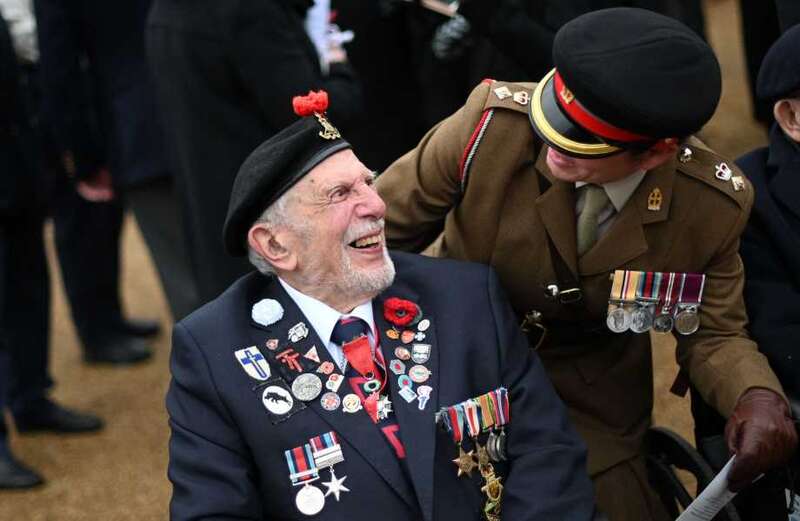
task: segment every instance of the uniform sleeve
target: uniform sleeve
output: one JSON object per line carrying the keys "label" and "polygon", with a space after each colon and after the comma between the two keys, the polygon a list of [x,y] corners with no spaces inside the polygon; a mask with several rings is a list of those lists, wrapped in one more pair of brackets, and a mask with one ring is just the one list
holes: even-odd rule
{"label": "uniform sleeve", "polygon": [[746,280],[744,294],[750,321],[749,328],[752,337],[758,344],[759,350],[765,354],[788,394],[795,399],[800,398],[800,357],[794,356],[800,342],[800,290],[792,281],[796,279],[788,270],[789,268],[754,215],[742,236],[740,251],[745,268]]}
{"label": "uniform sleeve", "polygon": [[549,519],[565,521],[590,520],[594,511],[593,491],[586,465],[586,447],[568,421],[566,408],[554,390],[536,353],[529,348],[493,271],[489,270],[489,294],[499,345],[502,351],[503,383],[509,389],[510,403],[510,420],[507,430],[507,452],[510,462],[509,473],[505,482],[503,505],[503,519],[522,521]]}
{"label": "uniform sleeve", "polygon": [[731,230],[728,237],[705,270],[706,280],[700,311],[700,328],[696,333],[686,336],[678,335],[677,360],[706,402],[712,405],[726,418],[730,416],[740,396],[749,388],[758,387],[769,389],[783,396],[783,390],[766,359],[746,333],[747,317],[743,297],[743,290],[745,279],[742,261],[738,253],[740,236],[746,223],[752,203],[752,195],[744,211],[739,212],[739,218]]}
{"label": "uniform sleeve", "polygon": [[63,158],[69,156],[72,160],[64,160],[66,172],[81,179],[93,176],[98,168],[105,162],[102,147],[97,144],[96,127],[92,121],[92,109],[86,89],[88,78],[80,63],[84,50],[81,43],[80,10],[71,3],[64,0],[34,0],[40,55],[39,67],[42,87],[42,110],[45,121],[52,131],[56,145]]}
{"label": "uniform sleeve", "polygon": [[430,244],[442,231],[447,214],[458,202],[460,195],[460,166],[463,154],[481,117],[489,88],[487,84],[481,84],[473,90],[466,104],[455,113],[432,128],[422,139],[418,146],[391,165],[378,178],[377,185],[379,193],[387,205],[386,218],[386,234],[388,247],[417,253]]}
{"label": "uniform sleeve", "polygon": [[168,477],[174,485],[170,507],[171,519],[175,521],[216,520],[264,520],[260,496],[255,481],[257,472],[251,455],[240,437],[232,419],[219,397],[206,360],[188,330],[179,323],[174,329],[171,362],[172,379],[167,396],[170,432]]}
{"label": "uniform sleeve", "polygon": [[364,113],[361,88],[348,64],[331,64],[328,76],[323,76],[312,44],[299,20],[290,16],[288,10],[292,7],[280,6],[285,3],[271,0],[262,2],[249,1],[243,3],[247,8],[241,8],[234,25],[233,39],[235,66],[243,81],[243,88],[259,105],[270,126],[281,129],[297,120],[290,102],[293,96],[306,94],[310,90],[324,89],[329,93],[330,107],[328,113],[334,123],[342,128],[352,127]]}

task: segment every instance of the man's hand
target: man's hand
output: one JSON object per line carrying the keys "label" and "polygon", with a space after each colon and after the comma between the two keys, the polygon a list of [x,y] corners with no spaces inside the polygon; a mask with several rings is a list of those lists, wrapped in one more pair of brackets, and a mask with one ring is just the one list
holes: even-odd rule
{"label": "man's hand", "polygon": [[788,406],[782,397],[770,390],[758,388],[754,388],[746,391],[740,398],[733,413],[725,426],[725,438],[730,452],[737,455],[729,476],[730,491],[738,492],[763,473],[787,462],[795,450],[798,440],[796,431],[790,416]]}
{"label": "man's hand", "polygon": [[88,201],[97,203],[104,202],[108,202],[114,199],[114,192],[111,178],[109,170],[105,168],[100,168],[93,177],[87,180],[78,181],[76,185],[76,189],[79,195]]}

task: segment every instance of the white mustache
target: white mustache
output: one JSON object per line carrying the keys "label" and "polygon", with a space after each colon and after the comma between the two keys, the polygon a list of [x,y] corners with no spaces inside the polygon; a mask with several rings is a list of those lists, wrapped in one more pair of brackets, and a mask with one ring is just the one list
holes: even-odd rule
{"label": "white mustache", "polygon": [[363,237],[375,235],[383,232],[384,228],[384,218],[372,221],[364,221],[356,223],[347,229],[344,238],[344,244],[349,244],[358,239]]}

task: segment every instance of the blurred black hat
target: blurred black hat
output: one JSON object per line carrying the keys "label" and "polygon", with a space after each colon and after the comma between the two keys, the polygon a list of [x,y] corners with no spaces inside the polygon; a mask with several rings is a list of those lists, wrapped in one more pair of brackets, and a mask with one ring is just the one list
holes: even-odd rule
{"label": "blurred black hat", "polygon": [[781,98],[788,97],[800,91],[800,25],[795,25],[784,33],[770,48],[761,64],[757,81],[757,98],[767,101],[775,101]]}
{"label": "blurred black hat", "polygon": [[293,99],[294,110],[302,118],[269,139],[256,148],[242,164],[233,185],[226,219],[223,230],[223,238],[226,249],[233,257],[246,255],[246,235],[250,227],[266,209],[317,165],[335,153],[352,147],[341,136],[337,129],[329,122],[324,114],[328,104],[327,92],[322,91]]}
{"label": "blurred black hat", "polygon": [[699,130],[713,115],[721,94],[721,75],[718,62],[711,48],[688,27],[671,18],[645,9],[629,8],[611,8],[587,13],[565,24],[555,36],[553,51],[555,69],[546,75],[537,86],[530,105],[530,118],[535,131],[549,145],[571,156],[593,158],[604,157],[628,148],[644,148],[660,139],[686,136]]}

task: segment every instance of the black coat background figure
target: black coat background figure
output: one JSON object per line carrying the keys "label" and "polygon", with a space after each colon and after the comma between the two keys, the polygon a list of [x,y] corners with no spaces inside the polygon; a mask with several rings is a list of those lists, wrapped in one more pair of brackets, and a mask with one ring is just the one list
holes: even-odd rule
{"label": "black coat background figure", "polygon": [[[321,363],[332,361],[324,345],[313,331],[304,339],[290,345],[286,331],[299,322],[309,323],[277,281],[254,272],[237,281],[228,291],[178,324],[174,331],[171,367],[173,378],[167,398],[171,429],[169,476],[174,486],[170,514],[175,521],[213,517],[220,520],[305,519],[293,504],[297,488],[292,486],[283,452],[331,430],[339,435],[345,460],[336,466],[337,477],[347,476],[348,489],[337,503],[330,495],[317,519],[404,521],[482,520],[483,496],[478,475],[458,478],[452,460],[458,454],[452,440],[434,424],[434,411],[503,386],[508,387],[511,404],[507,449],[509,464],[497,467],[504,477],[503,519],[521,520],[588,520],[593,514],[593,492],[586,473],[585,447],[569,424],[564,406],[556,395],[537,356],[529,349],[493,272],[485,266],[393,252],[397,275],[393,285],[373,300],[373,311],[382,351],[388,362],[400,340],[390,340],[385,332],[391,327],[383,315],[383,299],[398,297],[414,301],[430,321],[424,341],[433,347],[426,365],[432,374],[426,384],[434,389],[424,411],[399,396],[396,378],[389,378],[390,397],[407,454],[403,466],[377,428],[363,411],[353,414],[323,409],[318,398],[306,404],[306,408],[273,425],[261,400],[261,390],[236,361],[234,351],[256,345],[269,362],[273,373],[290,383],[298,373],[286,369],[264,343],[272,337],[302,353],[316,344]],[[265,298],[278,300],[284,309],[282,319],[267,327],[251,320],[251,305]],[[307,359],[300,358],[307,372],[314,370]],[[349,392],[346,381],[338,391],[343,396]]]}
{"label": "black coat background figure", "polygon": [[152,255],[173,314],[178,320],[197,306],[196,292],[186,258],[182,222],[173,193],[171,174],[167,166],[162,133],[144,50],[144,24],[152,0],[123,0],[116,2],[97,0],[35,0],[41,56],[42,112],[60,157],[70,156],[66,172],[78,180],[90,179],[102,168],[110,169],[117,198],[108,203],[94,203],[84,200],[63,176],[54,210],[59,258],[76,325],[85,344],[104,343],[122,314],[119,300],[119,240],[124,204],[132,209]]}
{"label": "black coat background figure", "polygon": [[330,97],[329,115],[345,135],[362,111],[360,90],[347,64],[332,64],[328,76],[323,76],[316,51],[303,26],[306,11],[312,2],[304,0],[155,0],[148,22],[147,37],[148,55],[157,85],[158,97],[166,125],[168,142],[184,207],[189,236],[190,257],[198,283],[200,300],[206,301],[215,297],[237,278],[249,270],[245,260],[228,257],[222,246],[222,231],[229,196],[238,168],[250,152],[266,139],[295,120],[291,105],[292,97],[319,88],[327,90]]}
{"label": "black coat background figure", "polygon": [[769,147],[757,149],[739,158],[737,163],[755,186],[755,201],[750,220],[741,240],[740,252],[745,266],[746,282],[744,294],[750,321],[749,331],[767,358],[789,396],[800,399],[800,356],[796,353],[800,336],[800,147],[788,139],[777,124],[771,130]]}

